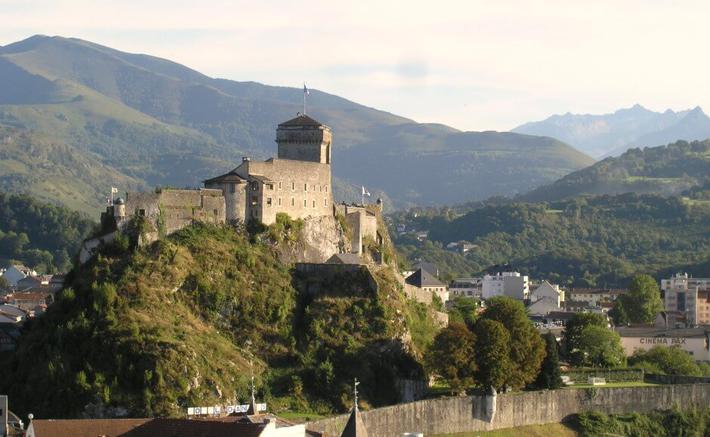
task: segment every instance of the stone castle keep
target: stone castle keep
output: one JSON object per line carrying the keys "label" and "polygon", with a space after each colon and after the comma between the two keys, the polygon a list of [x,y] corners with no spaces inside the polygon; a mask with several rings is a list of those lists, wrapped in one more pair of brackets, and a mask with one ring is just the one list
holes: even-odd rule
{"label": "stone castle keep", "polygon": [[[377,232],[377,218],[370,208],[360,205],[335,205],[332,190],[331,163],[332,132],[330,128],[306,115],[300,114],[294,118],[278,125],[276,133],[277,157],[255,162],[244,156],[240,165],[227,173],[204,181],[204,189],[159,189],[154,192],[127,192],[125,198],[118,198],[107,210],[102,219],[114,221],[118,232],[124,232],[133,217],[146,217],[145,240],[152,241],[176,231],[196,221],[216,224],[237,221],[246,222],[254,220],[269,225],[275,222],[277,214],[284,213],[294,219],[307,219],[306,224],[310,221],[320,221],[318,226],[335,227],[335,215],[342,215],[353,231],[350,246],[331,250],[329,255],[344,251],[362,254],[363,238],[368,236],[378,242],[382,239]],[[100,244],[112,240],[111,233],[85,243],[82,257],[87,259]]]}

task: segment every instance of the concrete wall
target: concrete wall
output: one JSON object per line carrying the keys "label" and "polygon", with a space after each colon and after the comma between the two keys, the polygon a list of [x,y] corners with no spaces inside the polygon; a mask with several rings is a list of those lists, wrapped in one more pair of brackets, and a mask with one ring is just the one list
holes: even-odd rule
{"label": "concrete wall", "polygon": [[[577,413],[591,411],[611,413],[645,412],[660,408],[671,408],[676,404],[684,409],[695,407],[706,407],[710,401],[710,383],[689,385],[669,385],[649,387],[623,388],[572,389],[502,394],[497,396],[497,411],[492,422],[486,420],[486,398],[482,396],[456,397],[427,400],[381,408],[361,413],[369,437],[387,437],[401,435],[407,432],[422,432],[426,435],[445,433],[473,432],[529,425],[559,422]],[[340,436],[347,419],[347,414],[336,417],[308,423],[307,429],[326,433],[330,436]]]}

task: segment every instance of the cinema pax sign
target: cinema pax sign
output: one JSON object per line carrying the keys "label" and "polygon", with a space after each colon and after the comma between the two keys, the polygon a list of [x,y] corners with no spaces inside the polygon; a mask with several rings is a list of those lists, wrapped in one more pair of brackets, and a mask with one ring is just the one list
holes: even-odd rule
{"label": "cinema pax sign", "polygon": [[682,337],[642,337],[638,339],[640,344],[657,345],[666,345],[670,346],[679,345],[685,345],[687,339]]}

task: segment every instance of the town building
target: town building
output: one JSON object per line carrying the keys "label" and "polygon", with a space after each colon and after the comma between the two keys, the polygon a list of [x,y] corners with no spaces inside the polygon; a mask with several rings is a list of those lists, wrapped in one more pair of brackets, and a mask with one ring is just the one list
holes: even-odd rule
{"label": "town building", "polygon": [[506,296],[520,300],[524,300],[528,298],[529,290],[529,283],[528,276],[519,274],[519,272],[506,271],[504,272],[499,272],[493,275],[487,274],[483,277],[482,284],[482,295],[483,299],[487,299],[498,296]]}
{"label": "town building", "polygon": [[18,292],[8,295],[6,298],[6,302],[10,305],[15,306],[22,310],[27,311],[31,315],[35,315],[45,311],[48,305],[50,305],[53,301],[53,296],[51,292]]}
{"label": "town building", "polygon": [[7,268],[4,272],[2,276],[10,287],[16,287],[18,282],[19,281],[29,276],[36,276],[37,272],[23,265],[19,264],[13,264]]}
{"label": "town building", "polygon": [[621,344],[627,356],[631,356],[636,350],[647,350],[655,346],[659,346],[668,347],[677,346],[689,353],[697,361],[710,362],[710,331],[704,328],[669,329],[664,327],[618,327],[616,329],[621,338]]}
{"label": "town building", "polygon": [[574,288],[567,293],[570,301],[579,302],[585,302],[588,307],[601,307],[603,303],[613,303],[619,295],[626,293],[628,291],[624,289],[594,288]]}
{"label": "town building", "polygon": [[451,242],[446,245],[446,249],[450,251],[457,252],[461,254],[465,254],[476,247],[476,245],[470,242],[463,240],[455,242]]}
{"label": "town building", "polygon": [[459,278],[455,279],[450,283],[449,288],[450,296],[454,296],[474,298],[482,298],[482,278]]}
{"label": "town building", "polygon": [[544,298],[551,299],[555,304],[558,310],[565,303],[565,292],[559,285],[550,283],[544,279],[529,295],[530,302],[536,302]]}
{"label": "town building", "polygon": [[665,310],[669,312],[677,312],[685,314],[687,324],[691,326],[698,325],[710,325],[710,278],[694,278],[685,273],[677,273],[669,279],[663,279],[661,282],[661,288],[663,292]]}
{"label": "town building", "polygon": [[416,287],[422,290],[433,294],[439,297],[443,304],[449,299],[449,295],[447,285],[441,281],[431,272],[422,268],[420,268],[405,279],[406,284]]}

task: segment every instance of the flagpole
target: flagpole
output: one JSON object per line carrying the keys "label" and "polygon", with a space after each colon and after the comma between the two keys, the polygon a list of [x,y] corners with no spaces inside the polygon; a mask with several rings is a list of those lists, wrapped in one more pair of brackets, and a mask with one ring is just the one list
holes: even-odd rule
{"label": "flagpole", "polygon": [[307,89],[304,81],[303,101],[303,114],[306,115],[306,101]]}

